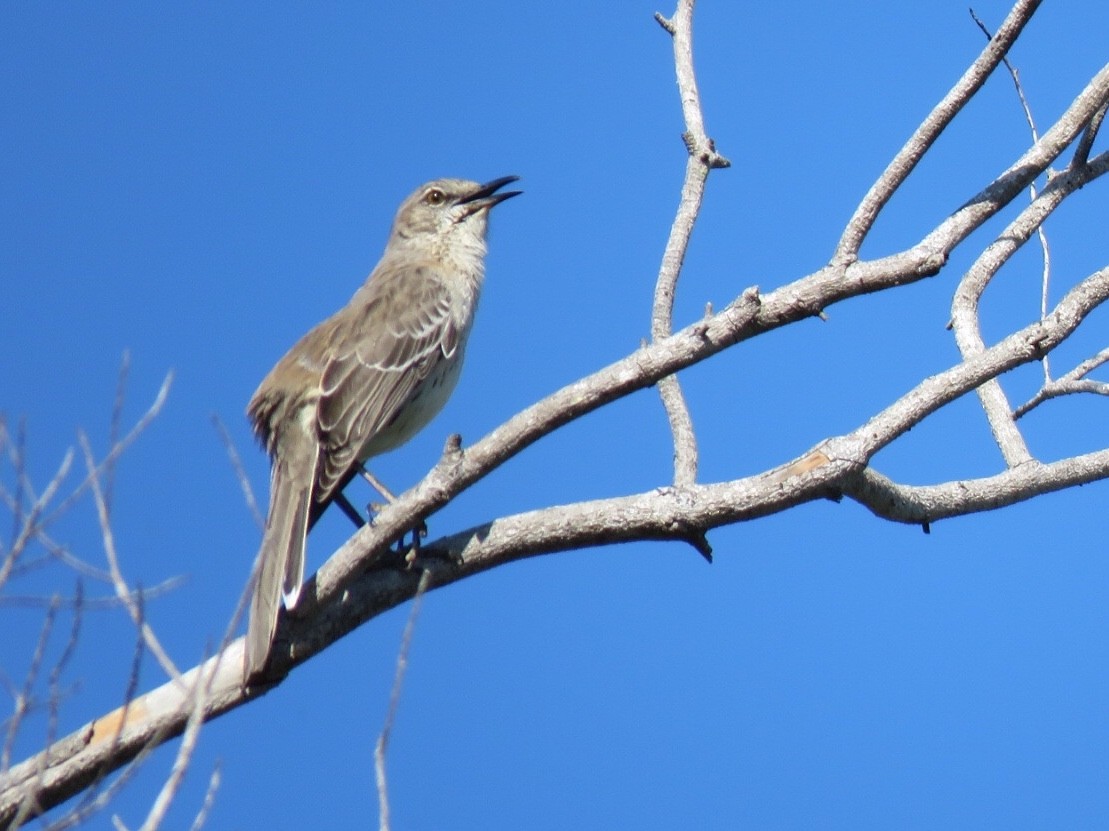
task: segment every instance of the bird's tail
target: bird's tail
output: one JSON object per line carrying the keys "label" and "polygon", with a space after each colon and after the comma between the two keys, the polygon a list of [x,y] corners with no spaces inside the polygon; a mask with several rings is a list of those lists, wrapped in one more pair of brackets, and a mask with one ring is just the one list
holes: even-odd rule
{"label": "bird's tail", "polygon": [[271,476],[270,505],[262,543],[255,568],[257,572],[249,617],[245,656],[245,677],[247,681],[262,672],[268,662],[281,604],[290,610],[296,604],[304,577],[306,536],[315,464],[315,447],[308,453],[307,442],[292,442],[291,454],[284,448],[274,458]]}

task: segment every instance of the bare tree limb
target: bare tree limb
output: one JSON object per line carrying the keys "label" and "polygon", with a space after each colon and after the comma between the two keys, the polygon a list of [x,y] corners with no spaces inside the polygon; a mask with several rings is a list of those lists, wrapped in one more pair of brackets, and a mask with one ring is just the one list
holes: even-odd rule
{"label": "bare tree limb", "polygon": [[[693,62],[692,39],[692,17],[694,0],[680,0],[674,16],[668,19],[656,12],[655,18],[672,37],[676,73],[686,130],[683,134],[688,156],[679,205],[663,255],[655,289],[651,323],[652,338],[656,341],[671,335],[676,288],[694,225],[701,209],[705,185],[711,169],[730,167],[730,162],[716,152],[714,142],[706,135]],[[658,389],[672,430],[674,446],[674,484],[680,487],[693,484],[696,480],[698,464],[698,449],[691,416],[677,377],[669,376],[659,381]]]}
{"label": "bare tree limb", "polygon": [[909,486],[896,483],[872,469],[864,469],[845,483],[844,494],[868,508],[877,516],[897,522],[927,525],[938,520],[1006,507],[1039,495],[1085,484],[1105,478],[1109,469],[1109,450],[1103,450],[1047,464],[1033,460],[1016,468],[1010,468],[995,476],[969,480],[960,480],[927,486]]}
{"label": "bare tree limb", "polygon": [[[650,344],[532,405],[468,448],[451,443],[434,469],[340,548],[304,587],[299,605],[279,626],[268,683],[278,684],[288,672],[370,618],[414,596],[421,580],[414,571],[366,568],[409,529],[539,439],[571,421],[746,340],[816,315],[835,303],[919,281],[940,272],[952,251],[1023,192],[1079,137],[1094,134],[1109,97],[1109,66],[1102,69],[1049,129],[1007,169],[908,248],[874,260],[859,259],[859,248],[879,212],[942,130],[999,63],[1038,3],[1018,2],[997,35],[875,183],[845,229],[833,261],[812,274],[765,293],[750,287],[723,309],[671,335],[673,282],[661,305],[663,325]],[[1051,463],[1028,460],[993,477],[919,487],[899,486],[869,468],[874,455],[941,408],[1016,367],[1042,359],[1073,333],[1093,310],[1109,300],[1109,268],[1081,280],[1039,319],[988,346],[979,338],[957,364],[923,381],[849,433],[825,439],[794,459],[748,477],[706,485],[676,470],[674,486],[608,499],[551,507],[498,519],[428,544],[426,559],[428,588],[438,588],[517,559],[558,551],[637,540],[678,540],[707,552],[709,530],[775,513],[809,501],[847,496],[890,520],[923,523],[1011,503],[1063,487],[1109,477],[1109,449]],[[0,825],[44,812],[188,728],[199,709],[208,720],[264,694],[269,686],[242,687],[242,639],[193,669],[88,724],[0,776]],[[1109,169],[1109,153],[1075,159],[1015,219],[1006,232],[1029,235],[1052,209]],[[964,304],[974,305],[977,275],[993,275],[1015,250],[1013,239],[997,239],[964,281]],[[692,11],[692,3],[680,3],[674,20],[659,19],[678,43],[684,10]],[[689,232],[679,229],[673,250],[676,281]],[[708,167],[691,153],[687,170],[701,171],[694,197],[699,201]],[[103,503],[97,474],[82,483]],[[206,689],[202,706],[192,691]]]}
{"label": "bare tree limb", "polygon": [[[1004,264],[1041,228],[1044,221],[1074,189],[1068,178],[1076,173],[1069,169],[1064,173],[1053,178],[1038,197],[1013,220],[984,251],[963,277],[954,296],[952,311],[952,327],[961,353],[966,359],[986,350],[980,327],[979,304],[983,291]],[[994,378],[979,388],[978,393],[995,439],[1007,464],[1012,467],[1031,460],[1031,455],[1012,415],[1007,398],[998,381]]]}
{"label": "bare tree limb", "polygon": [[988,79],[1012,46],[1040,4],[1041,0],[1022,0],[1014,6],[998,31],[972,65],[922,123],[872,186],[848,223],[835,252],[833,262],[846,265],[857,259],[861,246],[883,207],[904,182],[920,160],[948,125]]}

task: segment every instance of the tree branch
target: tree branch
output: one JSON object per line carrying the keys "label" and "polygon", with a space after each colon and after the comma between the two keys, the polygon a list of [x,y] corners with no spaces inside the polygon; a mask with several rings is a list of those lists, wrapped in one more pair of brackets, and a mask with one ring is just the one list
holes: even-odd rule
{"label": "tree branch", "polygon": [[1094,482],[1109,477],[1109,450],[1103,450],[1047,464],[1034,460],[991,477],[955,481],[929,486],[911,486],[896,483],[869,467],[845,481],[844,494],[867,508],[878,517],[902,523],[927,525],[938,520],[1006,507],[1043,494]]}
{"label": "tree branch", "polygon": [[857,259],[862,244],[882,209],[907,178],[935,141],[998,66],[1043,0],[1021,0],[1013,8],[996,34],[971,66],[921,124],[867,193],[847,225],[834,254],[833,261],[845,265]]}
{"label": "tree branch", "polygon": [[[683,135],[688,155],[679,205],[663,255],[655,289],[651,323],[652,338],[656,341],[671,335],[676,288],[695,222],[700,212],[707,178],[712,169],[729,167],[730,162],[716,152],[714,142],[706,135],[693,62],[692,39],[692,19],[694,0],[680,0],[674,16],[668,20],[657,12],[654,17],[672,37],[676,73],[686,130]],[[678,486],[692,485],[696,479],[698,464],[697,442],[691,416],[677,377],[672,375],[659,380],[658,388],[670,424],[674,445],[674,483]]]}
{"label": "tree branch", "polygon": [[[963,277],[955,293],[952,308],[952,328],[961,354],[967,359],[986,350],[980,327],[979,304],[983,292],[1003,265],[1023,246],[1042,225],[1046,218],[1075,190],[1090,172],[1089,165],[1076,170],[1070,169],[1052,179],[1039,195],[1013,220],[983,252]],[[977,390],[995,439],[1007,464],[1012,467],[1031,460],[1031,455],[1015,422],[1005,393],[997,380],[990,380]]]}
{"label": "tree branch", "polygon": [[[673,262],[673,278],[653,342],[525,409],[467,449],[453,443],[426,477],[344,544],[305,586],[295,612],[281,621],[273,654],[272,683],[368,619],[414,596],[420,571],[370,568],[406,531],[531,444],[573,420],[748,339],[816,315],[837,302],[919,281],[940,272],[952,250],[1029,186],[1083,131],[1088,135],[1109,98],[1109,67],[1102,69],[1053,127],[993,182],[939,223],[912,248],[874,260],[859,260],[858,251],[877,214],[929,146],[999,62],[1039,3],[1019,1],[996,37],[873,186],[845,230],[832,263],[814,273],[764,294],[750,287],[725,308],[671,335],[672,294],[697,207],[669,243],[662,270]],[[988,479],[913,488],[896,484],[867,469],[873,456],[937,410],[1013,368],[1038,359],[1066,339],[1109,294],[1109,269],[1102,269],[1072,288],[1049,314],[992,345],[970,350],[960,363],[922,382],[850,433],[824,440],[796,459],[753,476],[701,486],[687,473],[675,472],[676,485],[616,498],[561,506],[500,518],[425,546],[426,553],[453,553],[458,560],[425,558],[431,588],[446,585],[510,561],[551,552],[636,540],[679,540],[707,552],[707,530],[775,513],[808,501],[848,495],[886,518],[920,523],[1020,500],[1049,490],[1109,477],[1109,450],[1050,464],[1032,461]],[[214,718],[267,692],[269,686],[242,687],[242,642],[240,638],[194,669],[106,715],[12,768],[0,780],[0,827],[18,815],[37,816],[170,737],[182,734],[199,705],[190,692],[204,688],[203,719]],[[1109,153],[1071,164],[1015,221],[1028,222],[1048,205],[1058,203],[1109,169]],[[692,151],[686,167],[692,205],[698,205],[712,157],[700,158]],[[679,44],[683,10],[692,11],[692,2],[681,2],[674,21],[660,20]],[[1001,239],[981,260],[987,271],[1005,249]],[[690,143],[696,147],[704,135],[702,126]],[[82,488],[97,482],[93,473]]]}

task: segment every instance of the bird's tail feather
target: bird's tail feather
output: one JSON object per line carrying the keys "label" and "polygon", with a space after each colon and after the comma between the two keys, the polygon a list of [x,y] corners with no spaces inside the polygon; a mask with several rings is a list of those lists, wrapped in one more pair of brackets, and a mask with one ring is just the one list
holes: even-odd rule
{"label": "bird's tail feather", "polygon": [[314,478],[314,459],[287,458],[287,454],[279,454],[273,463],[269,513],[256,567],[258,573],[253,594],[247,631],[245,664],[247,680],[263,671],[269,658],[281,604],[290,609],[297,603],[305,569],[305,545],[312,485]]}

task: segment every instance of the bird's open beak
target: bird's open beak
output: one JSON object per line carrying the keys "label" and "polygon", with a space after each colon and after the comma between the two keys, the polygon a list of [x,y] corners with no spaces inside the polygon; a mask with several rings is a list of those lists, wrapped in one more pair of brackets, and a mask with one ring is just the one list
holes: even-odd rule
{"label": "bird's open beak", "polygon": [[490,208],[510,198],[520,195],[523,191],[511,191],[500,193],[495,193],[501,188],[508,184],[519,180],[519,176],[506,176],[491,181],[482,185],[476,190],[459,201],[459,205],[466,205],[470,207],[469,213],[486,208]]}

